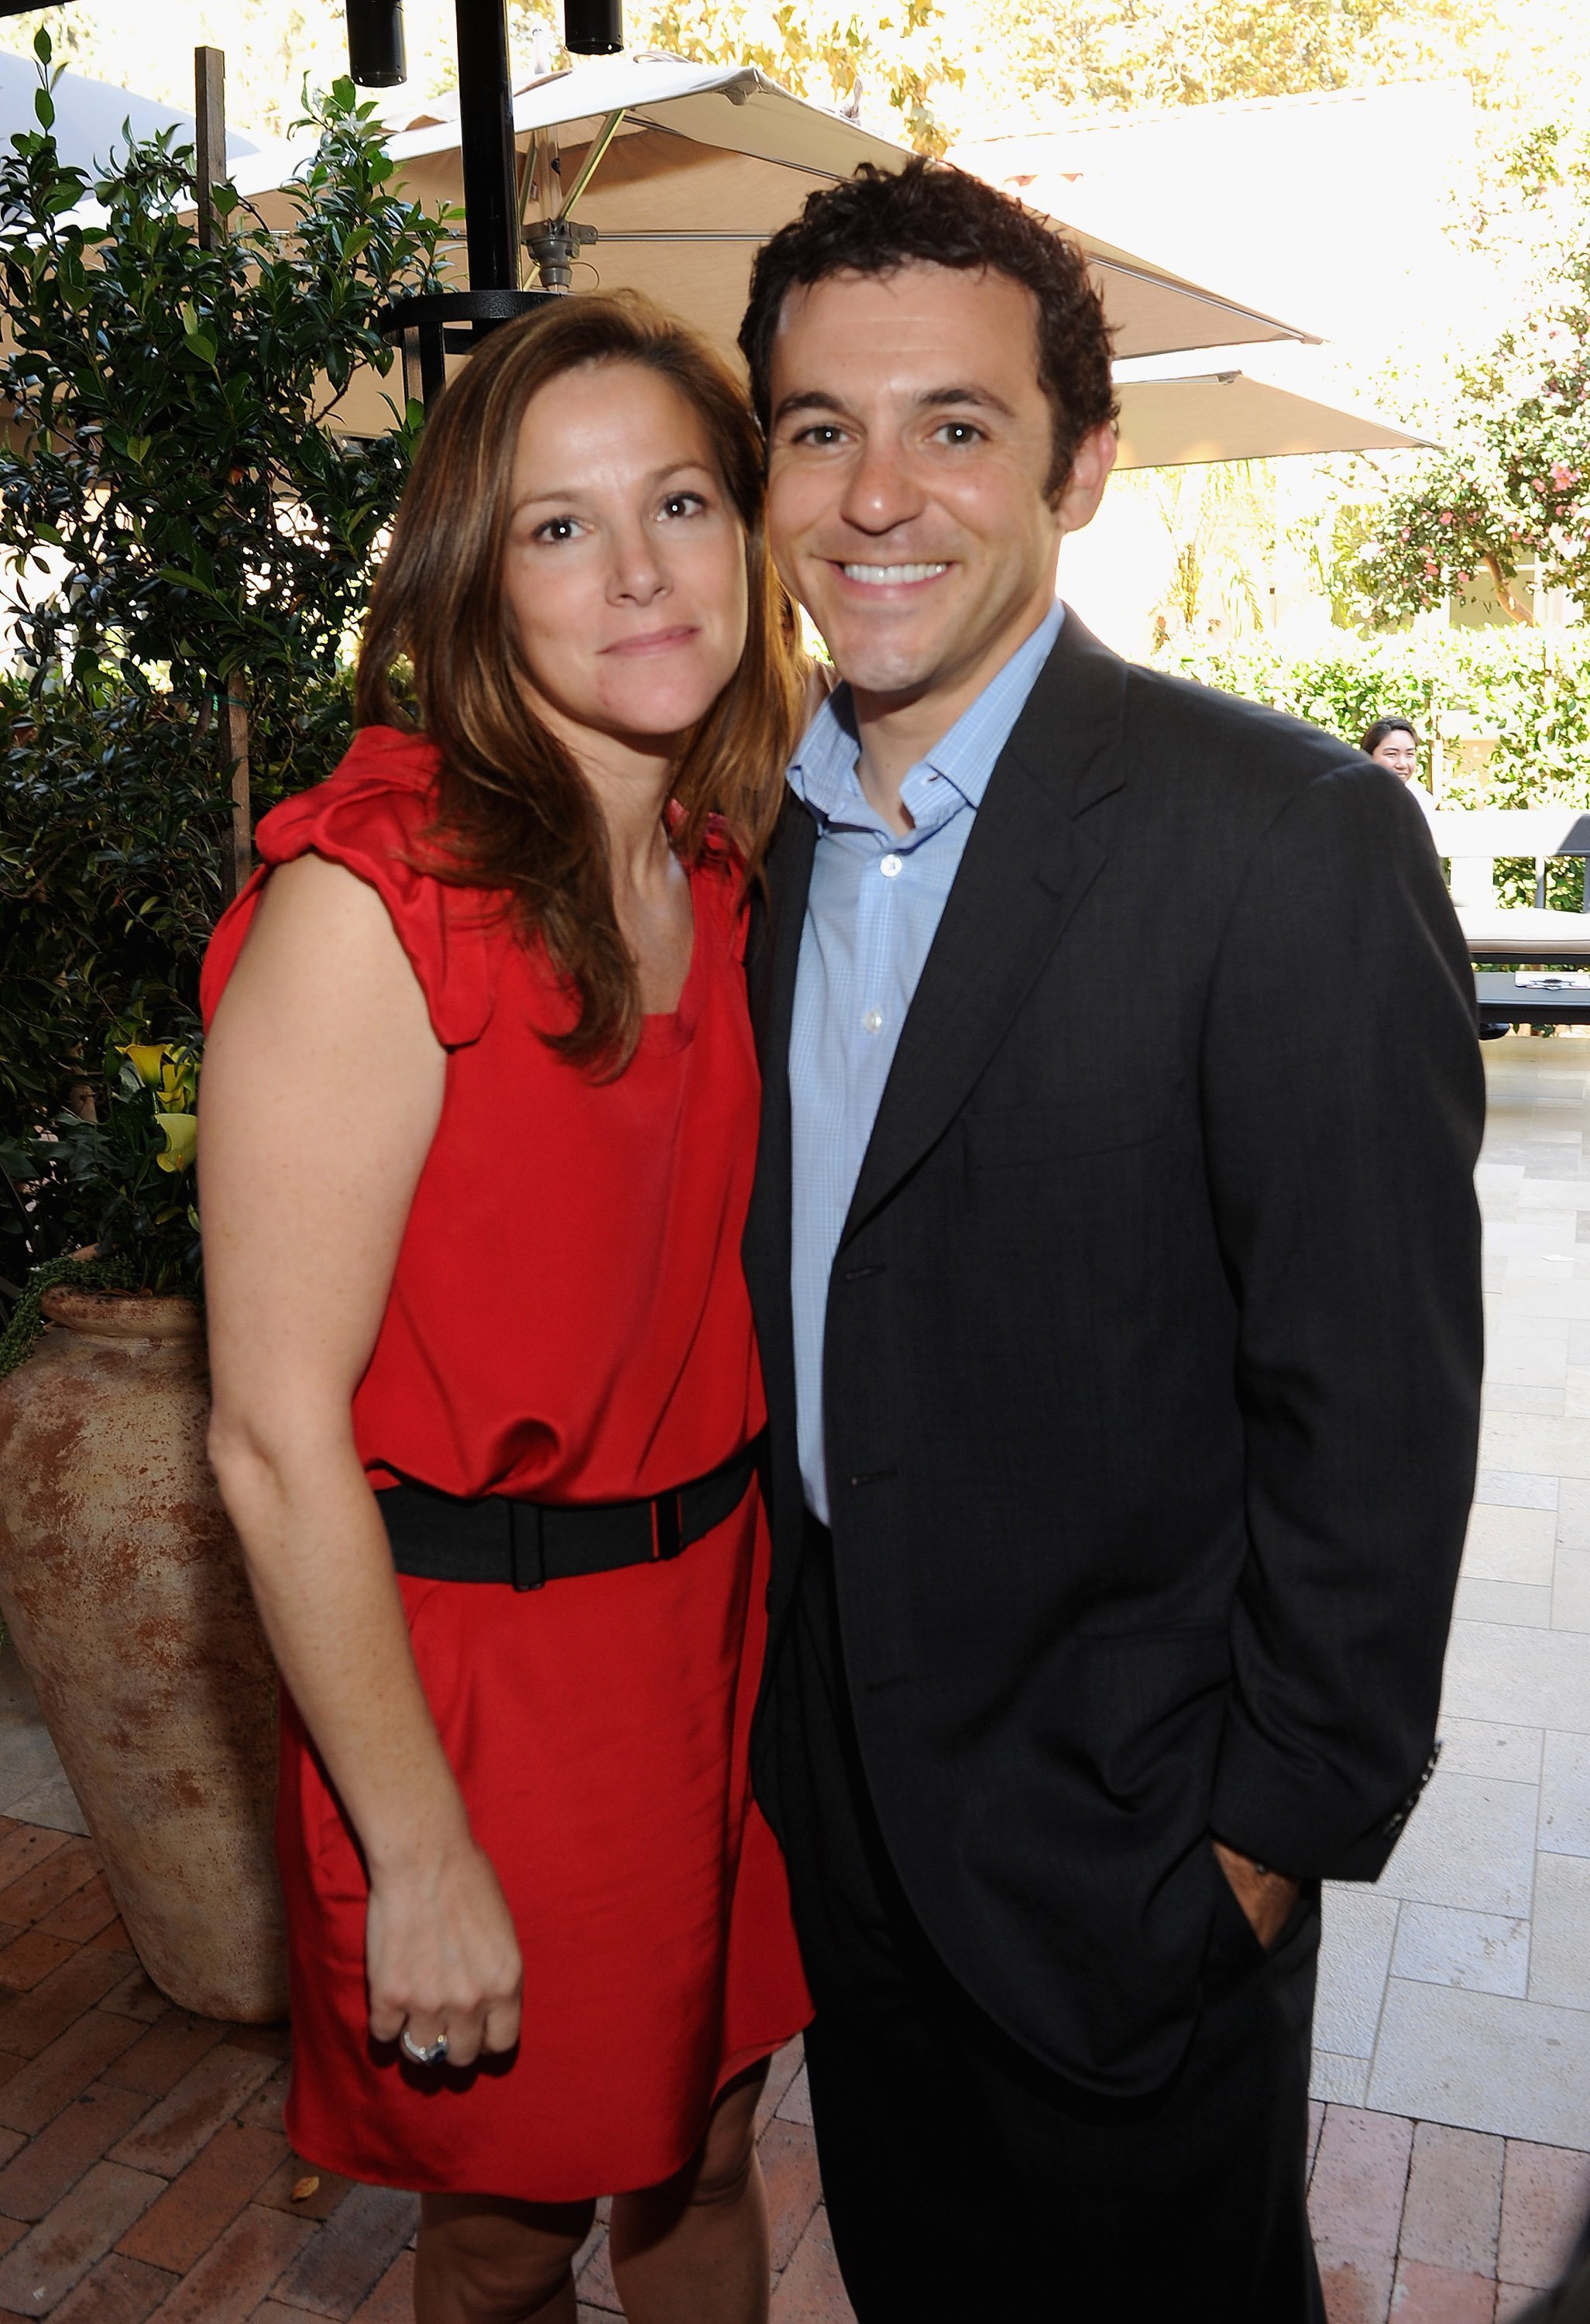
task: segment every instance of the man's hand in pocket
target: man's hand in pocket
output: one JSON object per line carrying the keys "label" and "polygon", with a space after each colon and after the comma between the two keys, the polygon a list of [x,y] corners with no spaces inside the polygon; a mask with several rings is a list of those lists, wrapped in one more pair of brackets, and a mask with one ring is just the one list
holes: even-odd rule
{"label": "man's hand in pocket", "polygon": [[1299,1897],[1299,1880],[1259,1866],[1255,1861],[1216,1840],[1212,1843],[1218,1863],[1262,1948],[1268,1952],[1277,1940]]}

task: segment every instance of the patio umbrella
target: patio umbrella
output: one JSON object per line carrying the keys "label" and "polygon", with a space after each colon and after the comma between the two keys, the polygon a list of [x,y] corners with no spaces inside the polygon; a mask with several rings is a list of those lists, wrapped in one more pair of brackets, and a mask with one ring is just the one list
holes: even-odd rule
{"label": "patio umbrella", "polygon": [[[128,128],[135,140],[148,139],[163,129],[176,128],[179,143],[192,143],[195,132],[194,115],[111,84],[70,72],[62,72],[54,86],[54,133],[62,161],[92,175],[116,152],[125,153]],[[38,130],[33,101],[41,83],[33,59],[0,51],[0,143],[7,143],[15,132]],[[266,143],[234,130],[230,134],[230,152],[240,161],[266,154]],[[278,158],[283,149],[275,144],[269,149]]]}
{"label": "patio umbrella", "polygon": [[1144,468],[1336,452],[1426,447],[1431,441],[1371,410],[1333,405],[1234,369],[1198,375],[1120,379],[1117,383],[1120,408],[1118,466]]}
{"label": "patio umbrella", "polygon": [[[809,191],[850,175],[863,161],[894,171],[907,159],[905,150],[783,89],[751,67],[710,65],[646,52],[586,60],[518,91],[513,114],[528,218],[569,205],[583,241],[574,257],[573,289],[632,287],[650,292],[726,346],[733,346],[756,249],[796,213]],[[1123,356],[1309,337],[1300,328],[1171,272],[1089,231],[1080,235]],[[457,114],[440,106],[393,133],[390,146],[410,198],[458,203],[463,187]],[[344,400],[344,424],[353,431],[381,427],[389,383],[371,381]],[[271,224],[288,224],[288,204],[274,216],[271,193],[280,180],[244,161],[233,174]]]}

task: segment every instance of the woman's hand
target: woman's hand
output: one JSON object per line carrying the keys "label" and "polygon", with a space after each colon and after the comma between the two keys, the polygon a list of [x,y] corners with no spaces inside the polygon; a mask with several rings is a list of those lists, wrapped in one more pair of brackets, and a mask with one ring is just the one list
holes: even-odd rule
{"label": "woman's hand", "polygon": [[523,1968],[514,1928],[492,1867],[483,1851],[467,1839],[455,1851],[397,1868],[372,1871],[366,1932],[371,2033],[378,2043],[394,2042],[406,2028],[411,2043],[422,2050],[446,2034],[449,2065],[467,2067],[481,2054],[510,2050],[519,2039]]}

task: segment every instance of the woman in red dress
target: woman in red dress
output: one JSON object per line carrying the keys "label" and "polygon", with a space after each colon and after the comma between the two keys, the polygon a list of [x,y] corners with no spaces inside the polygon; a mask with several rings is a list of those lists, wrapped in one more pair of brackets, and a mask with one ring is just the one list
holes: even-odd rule
{"label": "woman in red dress", "polygon": [[[752,1462],[765,1413],[739,1251],[754,1157],[757,1084],[740,958],[747,867],[765,841],[795,711],[795,672],[761,536],[759,445],[741,392],[711,350],[640,301],[573,300],[494,336],[430,420],[365,627],[354,745],[332,779],[261,822],[262,872],[220,925],[207,965],[202,1178],[215,1412],[212,1453],[284,1679],[279,1845],[290,1941],[294,2057],[287,2126],[302,2155],[353,2177],[421,2190],[416,2313],[427,2324],[574,2319],[570,2263],[608,2192],[614,2276],[635,2324],[749,2324],[767,2314],[768,2252],[752,2123],[767,2059],[809,2015],[777,1849],[749,1791],[748,1736],[762,1650],[767,1544]],[[417,722],[399,710],[392,671],[405,659]]]}

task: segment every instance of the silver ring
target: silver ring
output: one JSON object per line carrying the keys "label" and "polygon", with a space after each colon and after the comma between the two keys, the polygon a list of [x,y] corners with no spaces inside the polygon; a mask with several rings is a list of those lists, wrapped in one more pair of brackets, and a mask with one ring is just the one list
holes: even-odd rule
{"label": "silver ring", "polygon": [[422,2046],[414,2043],[406,2025],[399,2035],[400,2047],[410,2061],[422,2067],[431,2067],[445,2061],[448,2052],[447,2034],[444,2032],[430,2044]]}

